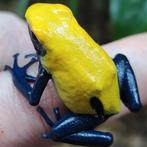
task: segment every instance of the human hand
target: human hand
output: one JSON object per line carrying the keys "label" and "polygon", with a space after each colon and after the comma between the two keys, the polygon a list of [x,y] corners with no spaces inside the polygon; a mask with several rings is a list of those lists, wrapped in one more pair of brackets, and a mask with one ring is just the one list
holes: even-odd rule
{"label": "human hand", "polygon": [[[21,20],[12,14],[0,13],[1,19],[0,25],[1,31],[0,35],[1,40],[0,49],[1,54],[0,55],[0,100],[1,104],[0,111],[0,118],[1,122],[0,129],[1,136],[0,143],[2,147],[9,147],[10,145],[13,147],[31,147],[35,146],[38,147],[45,146],[43,147],[52,146],[53,142],[49,140],[44,140],[40,137],[42,133],[50,129],[46,125],[42,120],[40,116],[36,111],[35,107],[30,106],[27,101],[15,87],[13,83],[11,74],[7,71],[3,71],[4,65],[12,65],[13,60],[11,56],[18,52],[21,54],[19,58],[19,62],[20,66],[24,65],[28,60],[24,59],[23,56],[30,53],[34,51],[32,43],[31,43],[26,24]],[[109,54],[113,57],[118,53],[122,53],[126,55],[130,61],[136,75],[137,80],[141,98],[142,98],[142,103],[145,104],[147,103],[146,99],[147,93],[145,85],[147,85],[147,81],[144,76],[147,75],[146,62],[147,52],[146,48],[147,44],[146,40],[147,38],[147,34],[141,34],[134,36],[130,37],[114,42],[108,44],[103,46]],[[55,105],[59,106],[61,110],[65,110],[64,106],[56,94],[53,87],[53,83],[50,81],[42,97],[40,105],[45,109],[51,118],[55,121],[54,114],[53,116],[52,110]],[[116,115],[117,118],[125,114],[129,111],[123,106],[120,115]],[[30,69],[31,74],[35,74],[37,64]]]}

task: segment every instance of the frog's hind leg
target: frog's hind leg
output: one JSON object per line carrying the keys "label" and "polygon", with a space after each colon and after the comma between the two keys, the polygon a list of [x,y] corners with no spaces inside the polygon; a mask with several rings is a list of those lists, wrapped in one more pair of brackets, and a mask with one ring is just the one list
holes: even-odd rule
{"label": "frog's hind leg", "polygon": [[84,131],[72,134],[68,136],[65,136],[59,139],[56,140],[61,142],[68,143],[69,143],[77,145],[88,146],[94,146],[107,147],[111,145],[113,141],[113,138],[111,133],[106,132],[102,132],[93,130],[88,130],[90,131]]}
{"label": "frog's hind leg", "polygon": [[120,89],[121,98],[123,102],[130,110],[130,111],[135,112],[139,111],[141,107],[141,103],[139,94],[138,90],[137,83],[133,70],[127,58],[125,58],[127,57],[121,54],[117,54],[119,55],[116,55],[114,59],[114,63],[115,63],[117,68],[118,74],[119,83]]}
{"label": "frog's hind leg", "polygon": [[[37,109],[37,110],[41,115],[48,125],[52,128],[51,132],[45,133],[42,136],[43,138],[48,139],[52,139],[55,141],[80,145],[89,146],[98,146],[105,147],[111,145],[113,141],[113,137],[111,133],[106,132],[94,131],[93,129],[98,125],[105,121],[105,118],[95,116],[91,115],[83,115],[73,114],[75,113],[68,114],[55,123],[52,121],[43,109],[43,108],[39,106]],[[55,112],[55,115],[58,115],[59,110],[59,108],[57,112]]]}

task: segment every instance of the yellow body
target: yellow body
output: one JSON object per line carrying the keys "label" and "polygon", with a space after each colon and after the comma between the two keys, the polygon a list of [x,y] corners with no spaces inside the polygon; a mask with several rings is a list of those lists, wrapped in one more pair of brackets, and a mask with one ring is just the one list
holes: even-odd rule
{"label": "yellow body", "polygon": [[102,102],[104,109],[105,114],[114,114],[120,112],[120,99],[117,74],[115,65],[109,56],[105,52],[80,26],[72,14],[71,10],[65,6],[60,4],[34,4],[28,8],[26,14],[26,18],[32,31],[36,36],[38,40],[42,43],[47,52],[45,56],[41,57],[41,62],[43,66],[46,70],[52,74],[58,94],[61,98],[64,103],[72,112],[86,114],[95,114],[96,112],[91,108],[90,103],[90,98],[95,96]]}

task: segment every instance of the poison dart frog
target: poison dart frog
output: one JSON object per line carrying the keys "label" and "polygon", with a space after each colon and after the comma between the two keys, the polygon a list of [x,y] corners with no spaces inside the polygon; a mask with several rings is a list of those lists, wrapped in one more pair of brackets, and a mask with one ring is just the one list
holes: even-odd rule
{"label": "poison dart frog", "polygon": [[[18,58],[18,54],[14,54],[14,64],[13,68],[7,65],[5,66],[5,70],[8,70],[12,73],[14,84],[28,100],[30,104],[34,106],[38,105],[42,94],[49,80],[52,79],[58,94],[65,105],[71,112],[61,118],[59,107],[54,108],[54,113],[58,122],[53,122],[41,106],[38,106],[37,110],[46,122],[53,129],[49,132],[43,134],[43,138],[50,139],[57,141],[74,144],[88,146],[110,146],[113,141],[113,137],[111,133],[98,131],[94,130],[96,126],[101,124],[111,116],[120,112],[120,101],[122,101],[130,111],[135,112],[139,111],[141,107],[141,103],[138,91],[136,79],[132,68],[126,56],[121,54],[116,55],[114,59],[111,59],[101,46],[97,44],[79,24],[74,17],[71,11],[67,6],[61,4],[57,4],[37,3],[39,4],[34,4],[27,9],[25,16],[28,24],[30,36],[35,49],[38,59],[34,58],[23,67],[19,67],[17,63]],[[26,73],[27,69],[37,60],[40,62],[37,78],[32,77]],[[33,89],[30,85],[30,81],[34,82]]]}

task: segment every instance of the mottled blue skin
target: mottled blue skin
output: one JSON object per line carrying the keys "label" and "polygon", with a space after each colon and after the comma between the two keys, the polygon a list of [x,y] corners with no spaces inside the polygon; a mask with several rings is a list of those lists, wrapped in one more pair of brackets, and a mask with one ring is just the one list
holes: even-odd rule
{"label": "mottled blue skin", "polygon": [[[106,133],[94,130],[97,126],[101,124],[105,121],[111,116],[104,115],[103,106],[97,98],[92,97],[90,102],[91,106],[97,113],[97,115],[90,115],[70,113],[61,118],[60,112],[59,108],[54,108],[54,113],[58,122],[54,123],[40,106],[36,109],[41,115],[48,125],[52,128],[51,132],[43,134],[43,138],[50,139],[57,141],[74,144],[88,146],[99,146],[103,147],[110,146],[113,141],[113,137],[111,133],[106,132]],[[31,76],[26,74],[26,69],[38,60],[33,57],[31,61],[23,67],[19,67],[17,64],[17,60],[18,54],[14,55],[14,56],[14,64],[13,68],[9,67],[10,66],[5,66],[5,70],[8,69],[12,73],[13,79],[15,85],[22,94],[26,97],[30,104],[34,106],[38,105],[42,94],[48,82],[48,80],[52,78],[52,77],[40,64],[37,79]],[[140,97],[139,96],[136,79],[133,70],[130,65],[128,60],[123,54],[118,54],[114,59],[114,63],[116,64],[118,75],[120,91],[121,98],[123,102],[128,108],[130,111],[135,112],[139,111],[141,107]],[[38,57],[45,55],[45,51],[32,32],[30,32],[31,37],[35,48],[37,52]],[[29,82],[34,82],[33,89],[30,85]]]}

